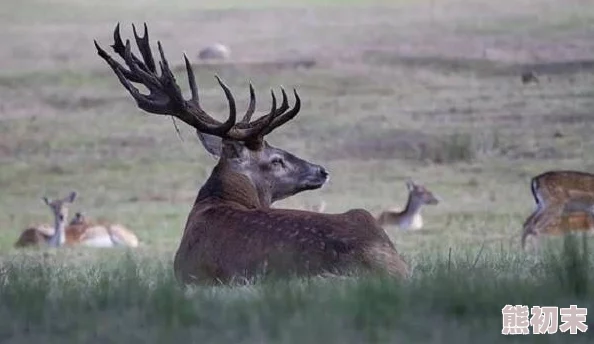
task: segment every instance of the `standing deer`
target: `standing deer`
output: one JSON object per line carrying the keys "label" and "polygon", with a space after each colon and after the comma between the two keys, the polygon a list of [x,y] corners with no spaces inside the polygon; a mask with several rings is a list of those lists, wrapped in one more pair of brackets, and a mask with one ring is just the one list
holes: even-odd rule
{"label": "standing deer", "polygon": [[566,233],[570,231],[588,231],[592,229],[590,215],[583,205],[594,202],[594,174],[578,171],[558,170],[543,173],[532,178],[531,183],[531,191],[536,204],[536,208],[523,223],[521,242],[522,249],[524,249],[529,236],[534,236],[536,240],[540,234],[550,234],[557,235]]}
{"label": "standing deer", "polygon": [[[180,244],[174,258],[175,277],[183,284],[231,283],[235,279],[251,279],[261,274],[308,276],[331,272],[341,274],[351,270],[378,271],[400,277],[408,277],[408,267],[387,235],[368,211],[356,209],[340,214],[328,214],[297,210],[270,208],[272,203],[304,191],[321,188],[330,176],[322,166],[311,163],[268,143],[264,137],[296,116],[300,110],[300,98],[294,89],[295,105],[289,109],[286,92],[282,88],[282,103],[278,109],[273,91],[271,112],[251,122],[255,109],[255,93],[250,83],[250,100],[247,111],[241,120],[236,124],[236,107],[233,95],[224,82],[217,76],[218,83],[223,90],[229,106],[229,117],[222,123],[202,110],[191,63],[184,57],[191,95],[190,100],[185,100],[166,59],[160,41],[158,46],[161,59],[159,75],[151,52],[146,24],[143,37],[138,36],[133,25],[134,36],[143,60],[132,54],[129,39],[124,46],[120,37],[118,24],[115,29],[113,49],[126,63],[128,70],[109,55],[94,41],[98,54],[110,67],[141,109],[152,114],[174,116],[194,128],[205,150],[218,157],[218,162],[199,191],[188,217]],[[141,83],[150,90],[148,94],[142,94],[131,82]]]}
{"label": "standing deer", "polygon": [[408,198],[404,210],[402,210],[395,208],[382,211],[377,218],[379,223],[383,226],[388,225],[397,226],[402,229],[409,230],[417,230],[423,228],[423,221],[421,213],[422,206],[427,205],[437,205],[439,202],[438,198],[428,189],[423,185],[414,183],[413,181],[409,180],[406,184],[408,192]]}

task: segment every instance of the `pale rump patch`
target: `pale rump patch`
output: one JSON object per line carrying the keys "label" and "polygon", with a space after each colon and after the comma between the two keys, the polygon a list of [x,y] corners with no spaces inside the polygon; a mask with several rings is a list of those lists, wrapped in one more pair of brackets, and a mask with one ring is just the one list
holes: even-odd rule
{"label": "pale rump patch", "polygon": [[115,247],[114,243],[111,238],[107,235],[101,235],[103,236],[99,236],[86,239],[80,243],[82,246],[99,247]]}

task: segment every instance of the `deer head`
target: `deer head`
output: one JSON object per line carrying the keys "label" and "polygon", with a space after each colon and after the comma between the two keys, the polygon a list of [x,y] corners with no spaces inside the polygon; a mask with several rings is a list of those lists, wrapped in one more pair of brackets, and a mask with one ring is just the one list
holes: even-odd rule
{"label": "deer head", "polygon": [[82,212],[76,212],[75,214],[69,223],[69,225],[79,225],[85,222],[87,220]]}
{"label": "deer head", "polygon": [[[256,101],[255,93],[251,82],[249,87],[250,97],[248,108],[242,119],[236,123],[236,107],[234,98],[230,90],[218,76],[216,78],[225,95],[229,105],[229,116],[225,122],[220,122],[206,113],[200,105],[198,90],[191,65],[186,56],[184,58],[191,95],[190,100],[185,100],[166,59],[160,41],[158,45],[161,60],[159,64],[161,73],[158,75],[150,47],[146,23],[144,27],[144,34],[140,38],[133,24],[134,36],[143,60],[132,54],[129,40],[124,44],[121,40],[118,23],[114,32],[113,50],[123,58],[130,70],[126,69],[109,55],[95,42],[98,53],[111,67],[122,84],[135,99],[139,108],[154,114],[174,116],[196,129],[198,137],[207,151],[220,159],[211,178],[211,185],[224,183],[219,179],[221,173],[233,174],[243,181],[242,186],[249,185],[257,195],[259,206],[267,207],[274,202],[288,197],[302,191],[320,188],[327,181],[329,174],[323,167],[304,160],[288,152],[270,145],[264,137],[296,116],[300,110],[301,102],[297,93],[294,89],[295,105],[290,109],[285,90],[281,88],[282,98],[281,105],[277,109],[277,98],[272,90],[272,106],[267,114],[253,121],[251,119],[255,111]],[[141,94],[132,82],[141,83],[149,89],[149,94]],[[249,193],[249,190],[234,190],[235,193]],[[207,191],[213,192],[212,187]]]}
{"label": "deer head", "polygon": [[68,204],[73,203],[77,195],[76,191],[72,191],[69,195],[63,198],[59,199],[51,200],[46,197],[42,197],[42,199],[50,208],[54,216],[55,224],[55,231],[53,235],[48,242],[50,246],[57,247],[63,245],[65,240],[65,236],[64,233],[66,224],[66,220],[68,216]]}
{"label": "deer head", "polygon": [[424,185],[418,184],[411,180],[408,180],[406,183],[409,194],[409,199],[414,200],[419,205],[436,205],[439,203],[439,199],[428,189]]}

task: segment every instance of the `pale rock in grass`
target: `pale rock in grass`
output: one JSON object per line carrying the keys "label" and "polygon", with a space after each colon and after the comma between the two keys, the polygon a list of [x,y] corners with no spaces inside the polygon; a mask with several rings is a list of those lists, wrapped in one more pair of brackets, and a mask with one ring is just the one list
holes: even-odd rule
{"label": "pale rock in grass", "polygon": [[230,49],[226,46],[220,43],[214,43],[200,50],[198,54],[198,57],[203,60],[226,60],[230,58]]}

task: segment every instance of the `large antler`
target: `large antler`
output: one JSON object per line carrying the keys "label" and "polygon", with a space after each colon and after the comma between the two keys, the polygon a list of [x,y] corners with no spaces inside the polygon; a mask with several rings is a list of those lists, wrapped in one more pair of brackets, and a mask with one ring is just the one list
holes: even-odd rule
{"label": "large antler", "polygon": [[[142,60],[132,53],[129,39],[124,46],[120,35],[118,23],[114,31],[114,42],[111,46],[118,55],[123,58],[129,70],[125,69],[120,63],[116,61],[100,47],[95,40],[95,45],[99,56],[105,60],[113,70],[122,84],[137,102],[138,107],[149,113],[174,116],[201,132],[240,141],[259,141],[266,135],[278,127],[292,119],[297,115],[300,109],[300,99],[295,89],[294,94],[296,99],[294,107],[290,111],[285,91],[281,87],[282,95],[282,102],[280,107],[276,109],[276,97],[271,89],[272,105],[270,112],[254,121],[250,122],[252,116],[255,110],[256,102],[253,86],[250,82],[250,100],[247,111],[240,122],[236,123],[236,110],[235,101],[230,90],[219,77],[215,76],[225,95],[229,104],[229,118],[222,123],[207,114],[200,106],[198,91],[192,67],[186,55],[184,57],[191,94],[190,100],[185,100],[165,57],[160,41],[157,42],[161,60],[159,64],[161,75],[157,73],[149,42],[147,24],[144,24],[144,37],[139,36],[134,25],[132,25],[136,43],[142,56]],[[132,83],[142,83],[149,90],[149,94],[142,94]]]}

